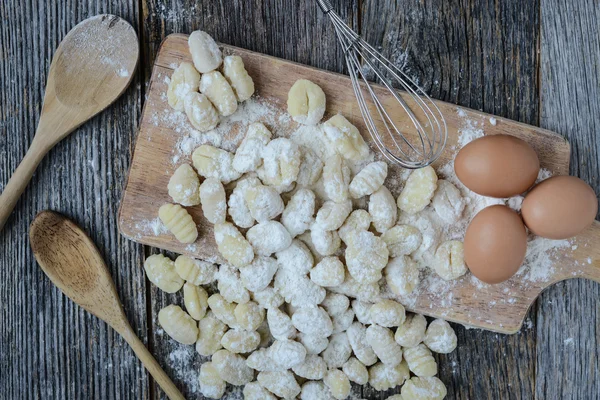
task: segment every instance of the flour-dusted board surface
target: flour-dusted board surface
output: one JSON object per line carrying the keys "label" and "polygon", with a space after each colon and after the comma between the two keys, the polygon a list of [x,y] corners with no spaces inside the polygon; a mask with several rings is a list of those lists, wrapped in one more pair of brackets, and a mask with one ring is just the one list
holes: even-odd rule
{"label": "flour-dusted board surface", "polygon": [[[243,138],[249,117],[265,122],[276,136],[288,136],[298,128],[288,117],[285,110],[288,90],[298,78],[310,79],[322,87],[327,96],[327,113],[341,113],[357,126],[369,144],[372,142],[365,127],[348,77],[237,48],[223,45],[224,53],[240,55],[256,86],[257,100],[241,105],[240,110],[209,135],[195,135],[184,114],[178,114],[169,107],[165,96],[169,78],[176,67],[183,61],[190,61],[186,35],[175,34],[167,37],[160,48],[153,70],[129,177],[120,208],[119,227],[123,235],[138,242],[203,259],[220,262],[211,224],[203,218],[201,206],[187,208],[198,225],[199,239],[192,245],[181,244],[170,234],[162,229],[157,219],[158,208],[163,204],[171,201],[167,191],[167,184],[174,170],[182,163],[191,162],[190,155],[194,148],[206,141],[210,143],[221,142],[223,148],[232,151]],[[433,275],[428,276],[412,298],[402,300],[410,310],[468,325],[505,333],[514,333],[519,329],[528,309],[540,292],[554,282],[570,278],[582,277],[600,281],[600,223],[596,222],[593,226],[571,242],[568,246],[546,254],[552,266],[537,279],[523,280],[524,273],[500,285],[485,285],[468,275],[450,283],[445,283]],[[542,167],[555,174],[567,174],[569,164],[569,144],[561,137],[546,130],[489,115],[442,102],[437,102],[448,124],[448,148],[434,166],[438,169],[450,162],[454,155],[462,132],[473,127],[473,123],[486,134],[505,133],[520,137],[532,145],[539,155]],[[396,197],[400,190],[402,170],[392,166],[386,185]],[[393,98],[380,88],[379,93],[390,103]],[[269,104],[268,111],[263,107],[256,107],[260,103]]]}

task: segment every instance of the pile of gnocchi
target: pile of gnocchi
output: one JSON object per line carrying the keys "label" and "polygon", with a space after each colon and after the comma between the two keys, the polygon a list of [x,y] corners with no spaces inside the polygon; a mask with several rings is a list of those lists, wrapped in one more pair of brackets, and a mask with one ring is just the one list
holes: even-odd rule
{"label": "pile of gnocchi", "polygon": [[[401,386],[401,393],[388,399],[417,400],[443,399],[448,392],[437,376],[437,364],[431,352],[452,353],[458,342],[452,327],[440,318],[428,324],[423,315],[407,313],[400,302],[383,297],[384,290],[396,296],[409,296],[419,284],[419,269],[410,256],[421,246],[421,233],[413,225],[397,224],[399,213],[415,214],[430,205],[449,223],[462,211],[459,191],[450,183],[439,179],[431,166],[412,172],[397,200],[384,185],[389,170],[383,161],[365,162],[371,152],[356,127],[339,113],[319,126],[320,139],[330,154],[324,161],[311,149],[285,137],[275,137],[259,120],[251,124],[235,154],[206,144],[193,151],[192,164],[179,165],[167,187],[173,202],[159,207],[159,218],[180,243],[193,243],[198,236],[197,226],[185,207],[200,205],[207,220],[214,225],[214,237],[225,263],[220,266],[181,255],[174,261],[160,254],[149,256],[144,265],[149,280],[165,292],[174,293],[183,288],[185,310],[174,304],[161,309],[157,319],[168,336],[183,344],[195,344],[198,354],[212,358],[201,366],[199,380],[201,393],[208,398],[222,398],[228,384],[243,386],[244,399],[346,399],[350,394],[352,382],[382,391]],[[225,58],[222,75],[217,69],[221,66],[221,54],[215,42],[205,32],[193,32],[189,43],[194,65],[183,63],[174,73],[168,89],[169,104],[176,110],[184,110],[196,129],[208,129],[218,123],[218,115],[234,113],[237,103],[251,96],[255,88],[240,58]],[[313,82],[299,79],[289,91],[288,112],[299,124],[317,126],[324,116],[326,100],[323,90]],[[445,279],[454,279],[467,272],[462,259],[462,242],[444,242],[435,252],[435,270]],[[349,164],[363,162],[364,166],[354,177]],[[356,202],[368,197],[368,209],[355,208]],[[209,296],[210,288],[215,282],[218,291]],[[317,195],[316,185],[322,187],[325,196]]]}

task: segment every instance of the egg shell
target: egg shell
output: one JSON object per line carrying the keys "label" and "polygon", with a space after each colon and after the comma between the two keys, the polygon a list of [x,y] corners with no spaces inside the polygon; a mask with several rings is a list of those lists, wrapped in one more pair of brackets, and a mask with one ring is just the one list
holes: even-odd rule
{"label": "egg shell", "polygon": [[519,215],[511,209],[502,205],[495,205],[486,208],[479,212],[473,219],[467,229],[464,240],[464,260],[472,274],[482,281],[491,284],[499,283],[507,280],[517,272],[525,257],[527,246],[527,235],[525,227]]}
{"label": "egg shell", "polygon": [[589,185],[579,178],[571,176],[555,176],[544,181],[534,187],[527,195],[522,204],[521,212],[526,226],[536,235],[552,239],[566,239],[577,235],[592,224],[598,211],[598,200],[594,191]]}
{"label": "egg shell", "polygon": [[455,159],[454,167],[456,175],[465,186],[474,192],[484,196],[500,198],[510,197],[524,192],[534,184],[539,172],[540,166],[538,157],[534,149],[527,142],[512,136],[499,134],[481,137],[469,143],[460,150]]}

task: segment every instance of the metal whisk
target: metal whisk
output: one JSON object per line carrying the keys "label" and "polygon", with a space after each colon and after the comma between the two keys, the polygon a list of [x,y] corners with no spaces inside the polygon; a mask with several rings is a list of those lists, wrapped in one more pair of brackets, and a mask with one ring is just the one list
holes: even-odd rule
{"label": "metal whisk", "polygon": [[[381,152],[388,160],[405,168],[415,169],[424,167],[434,162],[440,155],[445,147],[447,136],[446,122],[440,110],[432,100],[413,80],[353,31],[332,9],[331,3],[327,0],[316,0],[320,7],[332,22],[339,40],[343,47],[352,84],[363,118],[370,134]],[[402,130],[390,115],[393,107],[383,105],[384,98],[376,93],[382,91],[372,86],[366,77],[369,69],[387,89],[409,118],[411,122]],[[376,125],[372,114],[379,115],[384,135],[382,135]],[[401,88],[408,95],[410,103],[415,103],[411,107],[396,88]],[[365,97],[365,92],[370,96],[371,102],[377,113],[371,111]],[[408,133],[411,123],[417,135]]]}

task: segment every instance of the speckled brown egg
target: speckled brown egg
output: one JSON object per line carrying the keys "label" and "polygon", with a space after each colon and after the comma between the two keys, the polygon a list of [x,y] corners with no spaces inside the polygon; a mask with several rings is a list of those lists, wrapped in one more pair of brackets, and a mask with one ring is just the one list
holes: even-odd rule
{"label": "speckled brown egg", "polygon": [[455,159],[454,166],[456,175],[465,186],[474,192],[484,196],[504,198],[523,193],[533,185],[539,173],[540,165],[537,154],[529,144],[518,138],[507,135],[489,135],[477,139],[469,143],[459,151]]}
{"label": "speckled brown egg", "polygon": [[519,215],[511,209],[502,205],[495,205],[486,208],[479,212],[473,219],[467,229],[464,240],[464,260],[472,274],[482,281],[491,284],[499,283],[507,280],[517,272],[525,257],[527,245],[527,236],[525,227]]}
{"label": "speckled brown egg", "polygon": [[589,185],[579,178],[571,176],[557,176],[548,179],[535,186],[527,195],[522,205],[521,212],[526,225],[534,234],[551,239],[565,239],[575,236],[592,224],[598,211],[598,200],[594,191]]}

